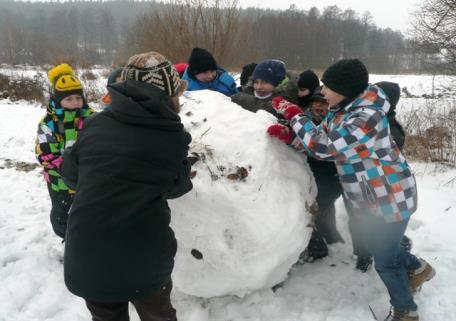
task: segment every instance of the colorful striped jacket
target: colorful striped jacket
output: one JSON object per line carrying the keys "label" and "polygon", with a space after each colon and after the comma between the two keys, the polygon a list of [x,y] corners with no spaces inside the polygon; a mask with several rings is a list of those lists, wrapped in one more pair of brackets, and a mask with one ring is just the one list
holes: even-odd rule
{"label": "colorful striped jacket", "polygon": [[74,191],[70,190],[63,181],[59,172],[63,159],[63,153],[66,148],[71,146],[76,142],[79,132],[83,126],[85,118],[91,115],[94,111],[85,104],[81,109],[73,110],[65,110],[51,98],[48,105],[46,114],[39,123],[35,147],[35,151],[37,159],[44,168],[44,177],[47,183],[51,185],[52,190],[56,192],[63,191],[73,193]]}
{"label": "colorful striped jacket", "polygon": [[346,106],[340,106],[331,110],[321,124],[317,126],[306,115],[296,115],[290,124],[307,151],[315,157],[322,160],[335,161],[336,166],[345,195],[356,209],[363,213],[371,213],[377,216],[383,216],[386,222],[395,222],[405,220],[417,210],[417,192],[415,179],[405,159],[392,139],[386,115],[390,106],[385,94],[381,89],[375,86],[369,86],[364,93]]}

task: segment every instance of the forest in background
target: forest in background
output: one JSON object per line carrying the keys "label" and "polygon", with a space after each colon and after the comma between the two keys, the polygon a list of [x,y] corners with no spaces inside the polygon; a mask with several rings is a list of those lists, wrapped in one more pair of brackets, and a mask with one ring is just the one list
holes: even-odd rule
{"label": "forest in background", "polygon": [[333,62],[342,58],[358,57],[364,61],[372,73],[412,73],[429,72],[426,62],[438,53],[433,49],[417,50],[412,39],[407,39],[401,32],[377,27],[372,21],[372,17],[368,12],[360,14],[352,10],[342,10],[336,6],[330,6],[320,10],[315,7],[305,10],[298,10],[294,5],[283,11],[251,8],[240,9],[236,0],[177,0],[166,3],[151,1],[75,1],[27,2],[4,0],[0,2],[0,63],[13,65],[22,64],[36,65],[53,64],[65,61],[79,66],[106,65],[121,66],[131,54],[155,49],[176,62],[186,61],[192,48],[198,46],[206,48],[212,52],[220,65],[232,69],[237,69],[248,63],[268,58],[282,59],[290,69],[303,70],[308,68],[323,69]]}

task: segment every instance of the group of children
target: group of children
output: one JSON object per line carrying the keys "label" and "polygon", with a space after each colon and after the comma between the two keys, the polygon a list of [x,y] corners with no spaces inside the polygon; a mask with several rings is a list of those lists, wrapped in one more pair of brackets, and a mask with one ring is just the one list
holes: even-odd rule
{"label": "group of children", "polygon": [[[317,202],[319,209],[312,238],[307,251],[312,260],[328,255],[326,244],[345,242],[336,227],[334,202],[342,195],[349,218],[349,225],[355,253],[358,257],[357,268],[365,272],[374,260],[376,270],[389,292],[393,309],[386,321],[415,321],[419,319],[413,293],[425,282],[434,276],[435,270],[425,261],[410,254],[411,243],[404,233],[411,215],[416,211],[417,203],[416,181],[401,151],[405,133],[395,118],[395,108],[400,96],[400,88],[396,83],[385,82],[369,85],[369,72],[362,62],[356,59],[345,59],[331,65],[324,73],[321,81],[311,69],[298,75],[287,69],[283,61],[270,59],[244,66],[239,88],[232,76],[217,64],[211,53],[201,48],[193,48],[187,64],[172,64],[160,54],[152,52],[133,56],[124,68],[114,70],[108,80],[109,93],[102,100],[106,109],[89,118],[94,112],[87,104],[82,85],[69,65],[61,64],[50,70],[48,75],[52,90],[46,116],[39,122],[36,149],[37,158],[42,165],[52,204],[51,223],[56,234],[65,240],[65,282],[72,292],[83,297],[95,320],[127,320],[124,303],[133,302],[142,311],[141,320],[175,320],[175,312],[170,303],[172,260],[175,254],[175,238],[169,234],[169,210],[161,201],[182,195],[192,188],[188,177],[189,165],[180,155],[187,152],[190,141],[180,122],[178,98],[184,90],[214,90],[230,97],[233,102],[250,111],[266,110],[276,116],[279,121],[265,130],[271,137],[275,137],[300,152],[306,153],[318,187]],[[121,264],[110,273],[117,280],[124,268],[132,273],[133,280],[120,289],[109,285],[109,279],[97,280],[116,260],[111,255],[123,248],[125,256],[131,256],[131,248],[138,248],[138,243],[129,239],[133,232],[122,234],[131,225],[131,206],[125,207],[120,201],[129,202],[124,195],[130,195],[132,199],[143,198],[140,191],[154,194],[156,198],[137,203],[138,211],[156,210],[163,214],[163,220],[151,222],[138,217],[134,228],[137,234],[146,233],[149,223],[157,235],[162,233],[168,250],[165,255],[159,248],[149,263],[154,271],[154,259],[168,257],[150,279],[151,287],[142,288],[141,279],[147,279],[143,268],[134,269]],[[149,161],[155,157],[137,149],[136,137],[146,136],[152,141],[157,134],[179,149],[171,150],[160,141],[155,142],[169,158],[162,156],[155,163],[165,161],[163,169],[150,169],[150,174],[136,177],[143,185],[124,179],[123,175],[138,175],[138,168],[129,168],[128,164],[148,171],[146,165],[130,158],[136,153]],[[118,210],[123,215],[111,216],[110,223],[118,235],[107,230],[100,218]],[[153,293],[152,298],[166,302],[166,314],[160,315],[155,301],[142,301]],[[179,186],[170,190],[165,180],[168,170],[170,177],[179,177]],[[109,188],[110,200],[99,196],[90,201],[86,196]],[[89,250],[91,246],[99,249],[106,262],[100,263],[100,252]],[[84,273],[93,276],[88,283],[82,280]],[[143,290],[128,295],[130,286]],[[66,229],[71,207],[71,227]],[[108,144],[123,145],[116,151]],[[145,245],[155,241],[144,236]],[[172,138],[172,131],[185,138]],[[85,123],[90,123],[89,129],[81,131]],[[97,288],[92,290],[90,282],[97,283]],[[168,187],[156,189],[160,182]],[[72,209],[76,186],[78,192]],[[77,143],[82,132],[85,138]],[[87,239],[96,240],[92,246]],[[99,302],[110,301],[110,306]]]}

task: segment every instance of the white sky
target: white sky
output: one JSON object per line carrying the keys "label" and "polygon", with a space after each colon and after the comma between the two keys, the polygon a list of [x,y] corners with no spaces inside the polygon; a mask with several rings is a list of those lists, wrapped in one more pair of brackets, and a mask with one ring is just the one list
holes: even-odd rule
{"label": "white sky", "polygon": [[384,28],[389,27],[394,30],[399,30],[405,33],[409,27],[409,14],[416,9],[421,2],[420,0],[388,0],[378,1],[356,0],[283,0],[238,0],[242,8],[250,7],[268,8],[279,9],[287,9],[294,3],[298,9],[307,10],[314,6],[321,10],[326,6],[336,5],[343,10],[350,8],[357,12],[361,15],[363,12],[368,11],[372,14],[374,23],[378,26]]}

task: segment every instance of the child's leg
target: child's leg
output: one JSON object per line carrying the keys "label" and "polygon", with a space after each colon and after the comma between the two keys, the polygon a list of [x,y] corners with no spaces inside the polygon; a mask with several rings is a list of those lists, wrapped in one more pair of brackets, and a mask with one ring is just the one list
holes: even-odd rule
{"label": "child's leg", "polygon": [[129,321],[128,302],[100,302],[88,300],[86,298],[86,305],[90,312],[92,316],[92,321]]}
{"label": "child's leg", "polygon": [[315,224],[317,229],[323,237],[328,244],[332,244],[338,242],[345,242],[337,229],[336,222],[336,217],[335,202],[340,195],[340,191],[331,186],[324,185],[317,188],[319,188],[316,199],[319,209],[318,213],[315,218]]}
{"label": "child's leg", "polygon": [[153,293],[146,298],[132,301],[132,303],[135,307],[141,320],[142,321],[177,321],[176,315],[176,311],[172,305],[170,298],[170,296],[172,289],[172,281],[169,281],[162,286],[157,292]]}
{"label": "child's leg", "polygon": [[364,227],[363,225],[363,221],[365,214],[360,212],[360,210],[355,208],[351,205],[349,200],[343,195],[344,204],[348,215],[349,221],[348,220],[349,226],[349,231],[352,239],[353,249],[353,254],[360,258],[371,258],[372,256],[370,252],[367,248],[365,241],[363,239],[363,231]]}
{"label": "child's leg", "polygon": [[[406,268],[404,262],[412,260],[413,255],[405,251],[401,244],[402,239],[408,223],[408,220],[402,222],[392,223],[385,223],[382,217],[366,217],[363,223],[363,238],[369,251],[373,254],[375,264],[375,268],[378,274],[387,288],[390,296],[390,302],[393,307],[401,311],[413,311],[417,310],[417,306],[413,299],[408,273]],[[404,255],[408,256],[406,259]]]}
{"label": "child's leg", "polygon": [[51,224],[56,235],[64,239],[65,237],[67,222],[68,213],[72,204],[73,198],[69,193],[61,191],[59,192],[53,191],[49,183],[48,188],[52,204],[50,215]]}

